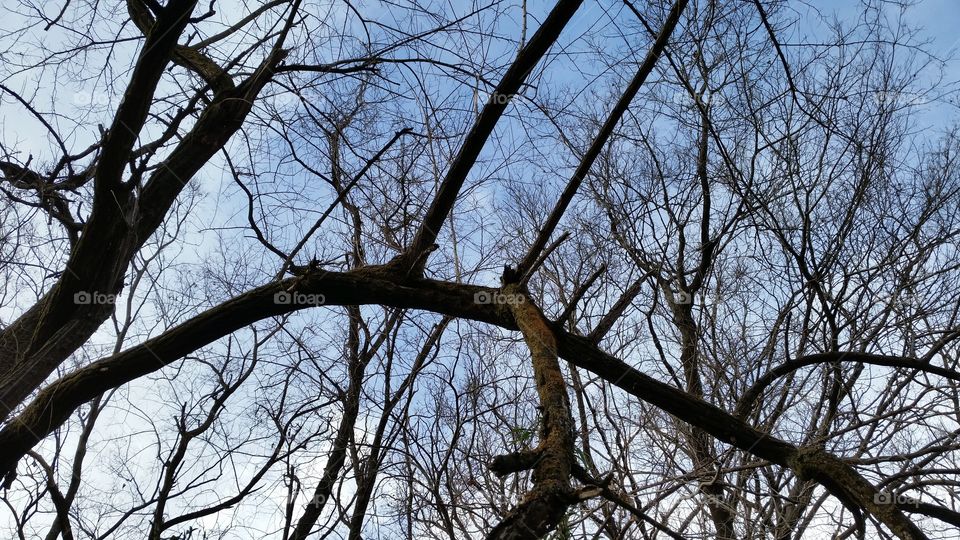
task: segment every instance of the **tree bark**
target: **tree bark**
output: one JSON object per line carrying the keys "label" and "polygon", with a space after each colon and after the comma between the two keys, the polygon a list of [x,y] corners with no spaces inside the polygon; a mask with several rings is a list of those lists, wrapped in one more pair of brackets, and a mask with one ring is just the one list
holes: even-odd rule
{"label": "tree bark", "polygon": [[531,453],[513,454],[515,467],[496,467],[511,458],[495,460],[492,469],[499,474],[518,472],[516,468],[532,469],[533,488],[527,492],[520,504],[509,513],[487,536],[487,540],[517,540],[543,537],[560,524],[570,504],[577,501],[570,480],[575,461],[574,454],[575,432],[566,386],[558,360],[557,344],[550,324],[522,287],[516,284],[507,284],[502,291],[508,300],[508,306],[530,352],[535,384],[540,403],[541,424],[539,445]]}

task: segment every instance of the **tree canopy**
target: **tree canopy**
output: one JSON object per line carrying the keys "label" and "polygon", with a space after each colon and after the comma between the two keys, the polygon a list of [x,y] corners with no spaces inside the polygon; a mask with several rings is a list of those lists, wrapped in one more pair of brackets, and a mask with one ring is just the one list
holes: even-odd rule
{"label": "tree canopy", "polygon": [[960,347],[960,151],[950,59],[910,17],[921,5],[873,0],[831,8],[778,0],[644,2],[560,0],[368,1],[22,0],[6,3],[0,27],[0,473],[6,535],[19,538],[192,540],[221,538],[642,539],[956,538],[960,527]]}

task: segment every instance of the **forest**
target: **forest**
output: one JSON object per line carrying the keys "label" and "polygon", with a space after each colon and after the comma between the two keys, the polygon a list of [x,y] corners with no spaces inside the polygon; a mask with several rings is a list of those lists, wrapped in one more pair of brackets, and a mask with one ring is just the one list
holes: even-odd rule
{"label": "forest", "polygon": [[0,537],[13,539],[282,540],[959,539],[960,535],[960,67],[955,49],[960,10],[951,0],[260,0],[3,0],[0,22]]}

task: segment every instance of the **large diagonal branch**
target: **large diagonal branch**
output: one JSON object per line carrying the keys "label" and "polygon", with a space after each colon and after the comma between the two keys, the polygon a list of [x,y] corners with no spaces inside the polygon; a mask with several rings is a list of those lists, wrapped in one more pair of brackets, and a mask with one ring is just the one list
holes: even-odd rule
{"label": "large diagonal branch", "polygon": [[[37,387],[65,359],[84,343],[113,311],[112,303],[77,304],[76,294],[118,295],[122,289],[124,275],[131,259],[162,223],[167,213],[189,181],[227,142],[242,126],[260,90],[270,81],[276,67],[286,55],[285,50],[275,47],[255,72],[234,88],[223,91],[207,106],[195,123],[148,179],[138,197],[111,189],[112,202],[108,205],[98,204],[96,195],[92,213],[60,279],[46,295],[0,334],[0,418],[5,418],[8,413]],[[155,24],[151,36],[161,24],[162,15]]]}
{"label": "large diagonal branch", "polygon": [[[9,411],[44,380],[61,361],[83,343],[112,311],[112,307],[106,304],[78,306],[73,297],[79,291],[113,293],[127,265],[118,255],[128,251],[131,243],[129,214],[133,205],[131,188],[122,182],[123,169],[129,161],[130,153],[145,122],[160,78],[195,5],[196,0],[172,0],[161,11],[148,34],[110,128],[103,138],[94,178],[94,199],[91,213],[58,281],[47,294],[0,333],[0,418],[5,418]],[[46,357],[38,351],[44,348],[58,352]]]}
{"label": "large diagonal branch", "polygon": [[[35,444],[63,423],[77,407],[99,394],[157,370],[230,333],[259,320],[310,307],[306,304],[274,302],[274,294],[291,291],[303,294],[322,294],[327,305],[380,305],[423,310],[488,323],[512,330],[519,328],[507,305],[477,303],[474,295],[498,293],[495,289],[430,280],[411,280],[378,267],[367,267],[344,273],[322,271],[265,285],[229,300],[140,345],[94,363],[65,376],[45,388],[27,408],[0,432],[0,471],[10,479],[18,461]],[[845,504],[862,508],[874,515],[901,538],[913,540],[927,538],[896,506],[874,503],[878,491],[848,464],[822,449],[800,448],[754,427],[719,408],[670,385],[651,378],[605,352],[589,339],[574,335],[553,326],[559,355],[578,367],[590,371],[619,388],[710,434],[720,441],[778,465],[792,469],[801,478],[816,480]],[[934,515],[923,506],[912,511]]]}
{"label": "large diagonal branch", "polygon": [[196,0],[171,0],[161,11],[147,33],[142,51],[110,128],[104,139],[95,177],[95,192],[104,206],[109,201],[112,191],[121,189],[123,170],[128,160],[129,154],[146,120],[157,85],[196,4]]}
{"label": "large diagonal branch", "polygon": [[585,153],[544,225],[518,268],[521,275],[527,272],[538,258],[588,173],[632,101],[654,68],[669,39],[677,25],[688,0],[676,0],[662,28],[634,77],[628,85]]}
{"label": "large diagonal branch", "polygon": [[411,244],[399,261],[404,270],[418,276],[425,264],[425,255],[429,252],[437,237],[439,231],[454,205],[468,174],[473,167],[490,135],[506,109],[511,97],[518,93],[529,74],[553,44],[581,4],[583,0],[559,0],[544,22],[531,39],[521,50],[494,90],[493,97],[486,103],[472,127],[439,187]]}

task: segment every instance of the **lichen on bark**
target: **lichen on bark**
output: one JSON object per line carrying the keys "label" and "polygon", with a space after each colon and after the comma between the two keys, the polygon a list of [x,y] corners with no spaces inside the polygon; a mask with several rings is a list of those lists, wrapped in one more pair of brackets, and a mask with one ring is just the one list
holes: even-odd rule
{"label": "lichen on bark", "polygon": [[[575,432],[565,380],[559,365],[556,339],[550,324],[522,286],[516,283],[507,283],[503,288],[504,297],[513,299],[508,306],[530,352],[532,369],[542,417],[537,449],[522,455],[498,456],[491,465],[498,474],[507,474],[531,467],[533,485],[516,508],[490,532],[487,538],[500,540],[539,538],[553,530],[561,523],[568,507],[579,500],[571,483],[571,474],[575,466],[574,443]],[[506,463],[512,463],[510,467],[500,467]]]}

